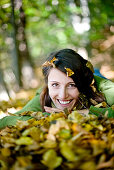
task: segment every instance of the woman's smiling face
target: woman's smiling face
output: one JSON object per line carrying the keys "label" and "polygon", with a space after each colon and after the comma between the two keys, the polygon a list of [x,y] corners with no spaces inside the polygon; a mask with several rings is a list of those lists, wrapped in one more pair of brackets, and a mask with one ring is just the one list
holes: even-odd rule
{"label": "woman's smiling face", "polygon": [[79,96],[79,92],[72,78],[71,77],[67,77],[67,75],[61,71],[56,68],[52,68],[50,71],[49,75],[48,76],[48,85],[49,95],[55,106],[59,109],[65,110],[63,109],[67,108],[68,110],[72,110],[74,106],[77,101]]}

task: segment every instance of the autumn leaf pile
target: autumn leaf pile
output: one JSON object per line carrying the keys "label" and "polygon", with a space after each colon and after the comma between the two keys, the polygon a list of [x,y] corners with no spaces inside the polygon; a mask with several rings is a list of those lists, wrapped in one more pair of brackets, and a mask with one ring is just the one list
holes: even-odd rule
{"label": "autumn leaf pile", "polygon": [[66,115],[63,113],[58,113],[49,115],[39,112],[25,112],[20,115],[29,115],[33,117],[27,121],[18,121],[16,126],[11,127],[7,127],[0,131],[0,170],[32,170],[59,169],[64,170],[68,169],[81,170],[110,170],[114,169],[114,155],[113,157],[114,149],[114,131],[113,127],[114,123],[114,119],[111,118],[109,119],[105,117],[98,117],[94,115],[87,115],[85,116],[80,114],[76,111],[74,111],[70,114]]}

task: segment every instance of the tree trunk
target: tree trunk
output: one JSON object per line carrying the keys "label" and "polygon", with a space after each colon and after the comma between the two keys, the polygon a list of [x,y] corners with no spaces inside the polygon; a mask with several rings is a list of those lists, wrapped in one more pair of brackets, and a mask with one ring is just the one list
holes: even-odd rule
{"label": "tree trunk", "polygon": [[[22,88],[23,84],[22,80],[23,78],[22,69],[25,64],[26,66],[26,62],[31,68],[31,69],[33,73],[33,64],[29,53],[27,41],[25,31],[26,23],[26,19],[22,4],[22,0],[11,0],[12,6],[12,23],[14,31],[14,36],[13,34],[14,39],[15,49],[15,56],[14,61],[16,68],[16,76],[18,80],[20,88],[21,86]],[[15,13],[16,10],[19,10],[19,16],[16,16]]]}
{"label": "tree trunk", "polygon": [[13,66],[13,70],[16,77],[18,83],[20,87],[22,87],[21,74],[22,76],[21,71],[21,65],[20,60],[19,45],[17,39],[17,27],[15,21],[15,13],[14,0],[11,0],[12,12],[12,19],[13,33],[14,47],[14,51]]}
{"label": "tree trunk", "polygon": [[4,81],[4,77],[2,69],[0,67],[0,83],[4,88],[7,93],[8,97],[10,98],[9,90],[7,86],[7,83]]}

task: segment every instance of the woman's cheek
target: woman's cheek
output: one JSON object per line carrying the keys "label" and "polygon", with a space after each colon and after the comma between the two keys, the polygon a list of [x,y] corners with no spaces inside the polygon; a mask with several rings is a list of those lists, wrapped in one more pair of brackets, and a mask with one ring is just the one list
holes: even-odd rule
{"label": "woman's cheek", "polygon": [[73,97],[74,99],[78,99],[79,95],[79,93],[78,89],[76,89],[71,91],[70,91],[69,95]]}
{"label": "woman's cheek", "polygon": [[57,91],[52,89],[50,89],[49,91],[49,95],[52,99],[53,98],[57,95]]}

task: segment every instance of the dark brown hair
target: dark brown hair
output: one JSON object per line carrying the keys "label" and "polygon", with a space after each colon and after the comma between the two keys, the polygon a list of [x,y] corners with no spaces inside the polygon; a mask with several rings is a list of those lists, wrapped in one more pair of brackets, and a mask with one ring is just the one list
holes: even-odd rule
{"label": "dark brown hair", "polygon": [[[50,61],[49,62],[55,57],[57,60],[53,62],[56,68],[65,73],[66,75],[66,69],[64,68],[70,68],[74,73],[71,77],[75,83],[77,88],[78,88],[79,92],[85,96],[89,102],[89,107],[92,103],[93,105],[93,100],[99,103],[100,102],[104,101],[104,97],[99,93],[96,91],[94,92],[91,86],[92,82],[94,78],[94,76],[92,70],[87,65],[88,61],[83,58],[77,53],[74,50],[70,49],[62,49],[62,50],[55,52],[51,53],[49,57],[48,57],[46,61]],[[48,93],[48,86],[47,88],[48,76],[50,71],[53,66],[49,65],[51,66],[44,66],[43,69],[42,69],[45,80],[46,86],[43,90],[41,94],[40,99],[43,111],[44,111],[44,106],[48,106],[51,107],[51,99]],[[93,84],[94,86],[95,88],[95,84]]]}

